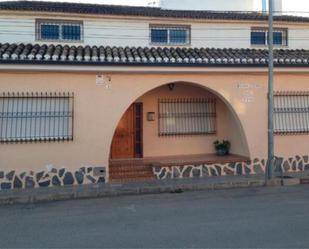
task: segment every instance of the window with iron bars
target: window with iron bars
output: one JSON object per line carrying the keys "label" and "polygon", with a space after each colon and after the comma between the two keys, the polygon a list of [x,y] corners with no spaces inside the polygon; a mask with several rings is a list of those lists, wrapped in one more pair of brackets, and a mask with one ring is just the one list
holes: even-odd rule
{"label": "window with iron bars", "polygon": [[63,20],[65,21],[57,20],[36,20],[37,32],[37,39],[39,40],[52,41],[65,41],[78,42],[82,41],[83,37],[82,38],[83,32],[83,23],[79,21],[69,21]]}
{"label": "window with iron bars", "polygon": [[274,95],[274,130],[275,134],[309,134],[309,92],[276,92]]}
{"label": "window with iron bars", "polygon": [[47,141],[56,141],[73,140],[73,125],[74,103],[74,95],[70,93],[3,93],[0,97],[0,142],[24,142]]}
{"label": "window with iron bars", "polygon": [[[252,28],[251,33],[251,45],[258,46],[264,46],[268,45],[269,35],[268,30],[265,28]],[[275,46],[287,46],[288,44],[288,30],[286,29],[274,29],[273,34],[273,42]]]}
{"label": "window with iron bars", "polygon": [[159,136],[184,135],[199,135],[216,134],[216,100],[212,98],[207,99],[159,99]]}
{"label": "window with iron bars", "polygon": [[155,25],[151,25],[150,28],[150,43],[156,45],[156,44],[161,45],[159,44],[168,45],[189,45],[190,43],[190,27],[188,26],[173,26]]}

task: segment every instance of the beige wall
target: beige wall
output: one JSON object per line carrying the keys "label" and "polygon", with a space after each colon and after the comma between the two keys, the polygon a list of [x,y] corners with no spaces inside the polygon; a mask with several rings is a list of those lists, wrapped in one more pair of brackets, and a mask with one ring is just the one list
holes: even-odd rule
{"label": "beige wall", "polygon": [[[275,136],[275,152],[277,156],[287,157],[291,157],[297,155],[309,155],[309,135],[288,135],[284,136]],[[305,91],[309,91],[309,74],[300,74],[294,75],[290,73],[286,73],[278,75],[275,79],[275,91],[296,91],[300,92]]]}
{"label": "beige wall", "polygon": [[[196,83],[201,87],[215,93],[221,100],[219,115],[226,113],[225,119],[230,121],[225,123],[231,126],[221,126],[222,135],[233,141],[233,144],[242,144],[243,147],[233,146],[234,153],[245,154],[251,157],[265,158],[267,150],[267,104],[266,100],[267,84],[267,74],[244,73],[172,74],[111,74],[111,88],[107,89],[102,85],[96,85],[96,73],[21,73],[0,73],[0,92],[7,92],[75,92],[75,105],[74,142],[61,142],[22,144],[0,144],[0,168],[4,170],[14,169],[29,170],[39,170],[50,164],[56,167],[66,167],[70,169],[75,169],[85,165],[102,166],[108,166],[110,146],[115,127],[128,106],[149,91],[171,82],[187,82]],[[291,136],[287,137],[276,137],[276,152],[282,156],[294,154],[308,154],[309,143],[308,136]],[[276,76],[276,90],[308,90],[308,75],[288,74],[281,74]],[[200,149],[200,144],[210,149],[210,141],[213,137],[196,138],[195,148]],[[185,141],[181,139],[170,138],[163,141],[162,145],[166,148],[173,139],[175,144],[182,140],[181,151],[185,148]],[[147,155],[154,148],[149,144],[144,148]],[[149,141],[154,138],[157,145],[159,140],[150,136]],[[175,148],[171,148],[172,153],[178,153]],[[203,92],[197,92],[193,90],[192,94],[200,94]],[[159,154],[160,150],[155,149],[155,153]]]}

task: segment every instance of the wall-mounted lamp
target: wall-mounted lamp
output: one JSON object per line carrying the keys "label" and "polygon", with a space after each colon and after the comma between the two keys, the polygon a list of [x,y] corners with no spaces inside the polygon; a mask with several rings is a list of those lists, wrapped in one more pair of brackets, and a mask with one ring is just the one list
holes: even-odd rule
{"label": "wall-mounted lamp", "polygon": [[175,84],[174,83],[170,83],[167,85],[170,91],[173,91],[175,87]]}
{"label": "wall-mounted lamp", "polygon": [[147,121],[155,121],[155,112],[148,112],[147,115]]}

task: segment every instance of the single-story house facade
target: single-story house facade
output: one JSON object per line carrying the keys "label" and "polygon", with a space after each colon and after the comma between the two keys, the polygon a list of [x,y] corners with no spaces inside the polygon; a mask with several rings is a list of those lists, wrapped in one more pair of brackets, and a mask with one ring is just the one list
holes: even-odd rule
{"label": "single-story house facade", "polygon": [[[35,43],[12,43],[0,43],[0,189],[26,188],[155,179],[173,179],[189,177],[205,177],[229,175],[247,175],[264,174],[267,160],[267,50],[262,48],[203,48],[168,46],[139,47],[70,45]],[[309,89],[308,85],[309,71],[309,50],[277,49],[275,55],[274,88],[275,172],[297,172],[309,170]],[[214,145],[215,140],[228,140],[230,144],[230,155],[217,157]]]}

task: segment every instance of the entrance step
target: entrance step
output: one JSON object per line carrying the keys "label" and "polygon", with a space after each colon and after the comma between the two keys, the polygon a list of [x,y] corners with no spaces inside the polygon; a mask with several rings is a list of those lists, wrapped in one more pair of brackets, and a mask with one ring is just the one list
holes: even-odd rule
{"label": "entrance step", "polygon": [[141,172],[143,171],[152,172],[152,168],[148,166],[132,167],[134,166],[121,166],[117,167],[110,167],[110,172]]}
{"label": "entrance step", "polygon": [[132,164],[122,163],[118,163],[116,164],[112,164],[110,165],[109,174],[110,180],[114,182],[116,181],[119,182],[140,181],[150,180],[154,180],[155,178],[154,174],[153,173],[152,168],[150,165],[146,165],[142,163]]}
{"label": "entrance step", "polygon": [[116,171],[110,171],[110,176],[130,176],[141,175],[152,176],[153,174],[153,172],[151,171],[120,171],[114,172]]}
{"label": "entrance step", "polygon": [[110,178],[110,182],[116,183],[119,182],[131,182],[146,181],[150,181],[156,179],[153,177],[146,177],[140,176],[137,176],[133,177],[126,177],[114,178]]}

